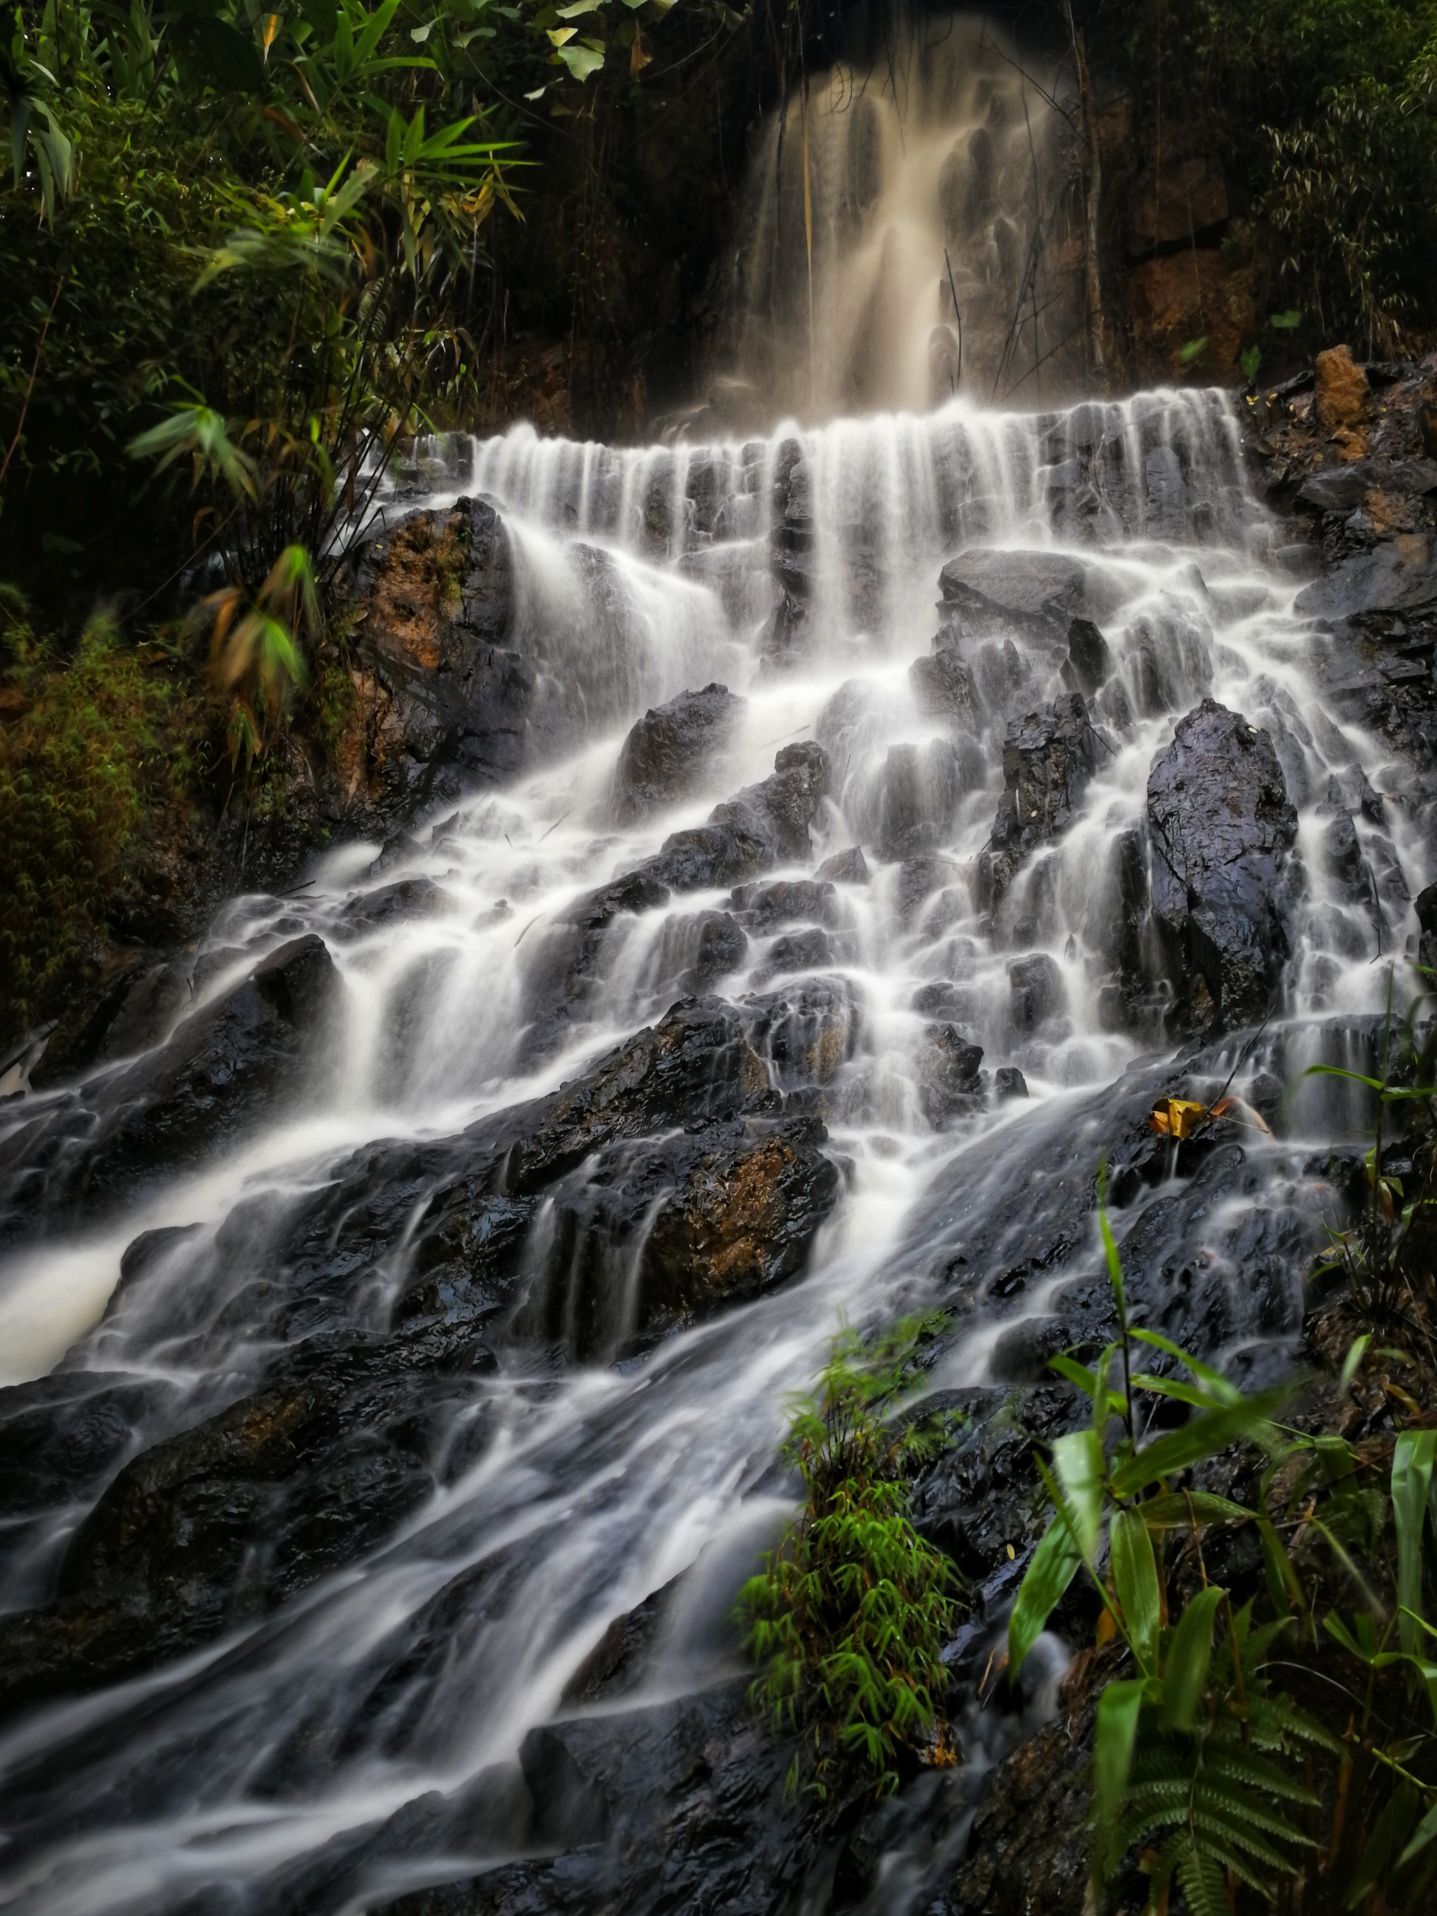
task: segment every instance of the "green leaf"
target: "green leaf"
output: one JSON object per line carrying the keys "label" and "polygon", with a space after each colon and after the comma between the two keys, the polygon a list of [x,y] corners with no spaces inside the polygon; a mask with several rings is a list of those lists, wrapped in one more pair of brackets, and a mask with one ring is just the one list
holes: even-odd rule
{"label": "green leaf", "polygon": [[1053,1462],[1076,1533],[1077,1541],[1085,1559],[1092,1561],[1100,1532],[1105,1478],[1105,1460],[1101,1438],[1096,1430],[1091,1427],[1059,1437],[1053,1445]]}
{"label": "green leaf", "polygon": [[1122,1613],[1128,1641],[1145,1673],[1156,1671],[1161,1620],[1161,1593],[1155,1553],[1144,1514],[1135,1509],[1120,1511],[1111,1525],[1110,1548],[1115,1590]]}
{"label": "green leaf", "polygon": [[1425,1815],[1413,1836],[1402,1852],[1398,1860],[1398,1868],[1404,1867],[1437,1838],[1437,1803]]}
{"label": "green leaf", "polygon": [[1206,1688],[1211,1658],[1211,1643],[1215,1614],[1226,1592],[1222,1587],[1213,1585],[1198,1592],[1187,1605],[1172,1635],[1163,1670],[1162,1723],[1166,1729],[1191,1731]]}
{"label": "green leaf", "polygon": [[1205,335],[1187,342],[1180,348],[1178,356],[1180,363],[1188,365],[1195,361],[1207,348],[1209,343],[1208,336]]}
{"label": "green leaf", "polygon": [[558,55],[573,76],[580,81],[585,81],[590,74],[601,69],[605,63],[603,51],[586,47],[566,46],[559,47]]}
{"label": "green leaf", "polygon": [[1199,1413],[1180,1429],[1164,1434],[1121,1464],[1114,1472],[1112,1488],[1116,1498],[1124,1501],[1154,1483],[1179,1472],[1244,1438],[1261,1441],[1271,1434],[1271,1415],[1292,1395],[1290,1387],[1276,1387],[1229,1405]]}
{"label": "green leaf", "polygon": [[[1394,1450],[1391,1479],[1392,1502],[1397,1541],[1397,1594],[1399,1606],[1410,1612],[1422,1612],[1423,1536],[1437,1444],[1437,1429],[1403,1432],[1398,1436]],[[1414,1655],[1420,1647],[1420,1633],[1411,1615],[1399,1615],[1399,1637],[1404,1650]]]}
{"label": "green leaf", "polygon": [[1145,1501],[1142,1506],[1142,1513],[1149,1530],[1177,1530],[1217,1522],[1249,1521],[1257,1514],[1249,1507],[1212,1493],[1192,1491],[1164,1493]]}
{"label": "green leaf", "polygon": [[1030,1650],[1046,1627],[1050,1617],[1083,1561],[1066,1522],[1060,1514],[1052,1521],[1034,1552],[1019,1589],[1009,1621],[1008,1649],[1010,1677],[1016,1675]]}
{"label": "green leaf", "polygon": [[1288,309],[1270,316],[1269,324],[1273,329],[1281,331],[1294,330],[1301,324],[1303,315],[1299,309]]}
{"label": "green leaf", "polygon": [[1339,1386],[1341,1392],[1346,1393],[1354,1380],[1371,1343],[1371,1333],[1362,1333],[1351,1345],[1344,1359],[1340,1375]]}
{"label": "green leaf", "polygon": [[1099,1836],[1094,1858],[1095,1872],[1107,1873],[1113,1860],[1114,1837],[1121,1818],[1135,1747],[1140,1713],[1148,1685],[1144,1678],[1110,1681],[1099,1696],[1096,1714],[1094,1742],[1094,1808]]}
{"label": "green leaf", "polygon": [[602,4],[602,0],[571,0],[571,3],[556,8],[557,17],[566,20],[576,18],[588,13],[598,11]]}

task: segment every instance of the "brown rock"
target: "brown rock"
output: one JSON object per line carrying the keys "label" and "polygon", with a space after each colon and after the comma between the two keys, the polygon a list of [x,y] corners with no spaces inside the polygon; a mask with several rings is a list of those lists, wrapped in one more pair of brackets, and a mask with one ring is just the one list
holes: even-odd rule
{"label": "brown rock", "polygon": [[[1238,356],[1257,330],[1250,264],[1230,265],[1219,248],[1198,248],[1150,259],[1134,269],[1127,284],[1139,378],[1156,381],[1193,376],[1204,381],[1232,381],[1238,377]],[[1185,344],[1206,337],[1208,347],[1190,368],[1181,357]]]}
{"label": "brown rock", "polygon": [[1369,393],[1366,375],[1354,361],[1349,348],[1344,344],[1320,353],[1315,360],[1316,384],[1315,400],[1318,423],[1324,431],[1338,440],[1339,450],[1347,455],[1364,417]]}
{"label": "brown rock", "polygon": [[1437,400],[1427,399],[1421,403],[1419,411],[1419,427],[1422,449],[1428,457],[1437,458]]}
{"label": "brown rock", "polygon": [[1134,186],[1130,210],[1128,244],[1133,257],[1149,254],[1159,247],[1190,242],[1194,235],[1226,221],[1230,212],[1227,193],[1219,164],[1212,157],[1171,160],[1141,175]]}

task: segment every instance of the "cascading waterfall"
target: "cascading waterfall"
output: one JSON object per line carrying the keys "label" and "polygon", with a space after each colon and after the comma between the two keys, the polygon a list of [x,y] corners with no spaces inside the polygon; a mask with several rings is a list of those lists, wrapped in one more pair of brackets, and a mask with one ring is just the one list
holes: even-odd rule
{"label": "cascading waterfall", "polygon": [[[1125,860],[1144,833],[1150,768],[1190,709],[1211,698],[1270,734],[1298,819],[1292,937],[1277,1020],[1249,1070],[1299,1057],[1304,1018],[1381,1009],[1380,955],[1407,937],[1413,844],[1370,802],[1399,776],[1321,691],[1324,639],[1294,607],[1299,588],[1246,481],[1238,424],[1223,394],[1185,390],[1041,413],[991,412],[961,393],[934,409],[781,426],[750,438],[621,450],[511,434],[435,449],[428,504],[479,494],[498,506],[515,560],[515,644],[537,669],[547,757],[392,846],[341,849],[297,896],[237,899],[210,928],[160,1057],[272,953],[317,934],[341,983],[302,1079],[225,1155],[130,1178],[86,1213],[62,1196],[134,1092],[131,1060],[1,1108],[8,1271],[0,1298],[0,1361],[12,1381],[123,1408],[129,1437],[88,1476],[76,1460],[47,1506],[12,1511],[0,1595],[11,1612],[45,1601],[107,1484],[126,1461],[252,1396],[283,1354],[388,1335],[467,1142],[500,1138],[523,1102],[559,1093],[693,990],[707,924],[737,914],[745,931],[709,961],[700,990],[762,1013],[768,1083],[821,1112],[841,1188],[797,1277],[646,1342],[640,1306],[671,1186],[607,1144],[585,1145],[514,1228],[510,1339],[484,1364],[449,1364],[423,1405],[432,1489],[336,1569],[323,1553],[356,1485],[336,1475],[304,1544],[321,1568],[278,1609],[239,1600],[199,1646],[91,1694],[38,1706],[0,1734],[8,1835],[0,1845],[0,1904],[53,1916],[375,1908],[410,1886],[471,1875],[512,1846],[494,1806],[525,1735],[557,1713],[613,1623],[688,1571],[642,1680],[648,1700],[695,1688],[734,1666],[723,1613],[789,1505],[773,1464],[786,1394],[816,1374],[838,1321],[877,1322],[958,1282],[979,1284],[934,1387],[1007,1379],[1064,1284],[1094,1269],[1092,1241],[1073,1244],[1017,1291],[983,1293],[981,1279],[1020,1258],[1049,1213],[1026,1167],[1059,1161],[1085,1181],[1105,1151],[1104,1090],[1130,1069],[1141,1101],[1173,996],[1149,930],[1120,952]],[[768,916],[725,875],[637,894],[597,925],[575,987],[576,907],[772,772],[776,753],[816,740],[828,757],[828,795],[762,884],[792,889]],[[994,827],[1013,722],[1075,694],[1085,700],[1091,770],[1051,838],[995,878]],[[744,701],[686,795],[636,818],[615,808],[615,766],[629,725],[649,707],[715,681]],[[1011,99],[991,69],[931,81],[904,165],[937,171],[982,120],[994,170],[944,187],[1005,206],[1019,256],[1027,211],[1007,212]],[[861,328],[891,341],[892,323],[857,285],[821,401],[914,397],[927,357],[892,343],[893,385],[853,374]],[[1234,1274],[1213,1327],[1213,1347],[1240,1365],[1292,1334],[1298,1311],[1258,1303]],[[894,255],[863,232],[824,204],[823,276]],[[1271,1146],[1266,1218],[1313,1221],[1294,1153]],[[1334,807],[1350,817],[1367,889],[1342,888],[1321,852]],[[934,700],[934,596],[944,625],[962,626],[959,702]],[[934,1029],[983,1049],[954,1098],[934,1094]],[[896,136],[874,96],[846,134],[851,178]],[[1212,1211],[1202,1255],[1232,1271],[1249,1196]],[[271,1546],[260,1494],[234,1511],[256,1577]],[[1152,1191],[1115,1191],[1118,1216],[1162,1234]],[[1079,685],[1071,620],[1097,628],[1104,658]],[[632,1229],[605,1232],[626,1180],[641,1190]],[[486,1212],[501,1239],[516,1172]],[[380,909],[404,880],[421,909]],[[806,412],[788,369],[772,385]]]}
{"label": "cascading waterfall", "polygon": [[1028,404],[1074,389],[1082,374],[1081,233],[1062,156],[1071,132],[1053,70],[1025,67],[1001,33],[986,21],[916,15],[898,23],[870,60],[843,63],[801,85],[764,127],[737,265],[729,364],[715,369],[708,405],[749,425],[786,410],[807,421],[872,410],[921,410],[958,392]]}

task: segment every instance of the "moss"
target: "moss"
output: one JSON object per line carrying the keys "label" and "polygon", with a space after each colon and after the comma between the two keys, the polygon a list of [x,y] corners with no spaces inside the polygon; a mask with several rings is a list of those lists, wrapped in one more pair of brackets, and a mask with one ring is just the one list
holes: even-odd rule
{"label": "moss", "polygon": [[21,1028],[48,1014],[84,974],[105,932],[107,915],[127,876],[138,867],[147,836],[158,832],[159,819],[182,819],[193,804],[207,763],[208,719],[199,697],[155,650],[125,643],[110,620],[93,619],[68,657],[12,615],[4,633],[5,659],[0,691],[0,891],[7,904],[0,926],[0,1029]]}

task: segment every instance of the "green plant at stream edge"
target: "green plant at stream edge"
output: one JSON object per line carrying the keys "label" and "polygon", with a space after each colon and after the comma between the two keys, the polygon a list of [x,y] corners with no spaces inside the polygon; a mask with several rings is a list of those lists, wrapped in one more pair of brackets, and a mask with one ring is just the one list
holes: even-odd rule
{"label": "green plant at stream edge", "polygon": [[946,1680],[940,1654],[952,1631],[954,1569],[946,1557],[918,1534],[908,1517],[908,1469],[933,1454],[945,1435],[942,1423],[892,1418],[920,1342],[936,1328],[933,1318],[904,1320],[869,1344],[849,1329],[838,1335],[815,1391],[794,1400],[784,1454],[800,1475],[806,1494],[803,1509],[761,1571],[745,1584],[739,1598],[750,1651],[761,1667],[752,1692],[777,1729],[803,1735],[787,1780],[825,1797],[845,1775],[865,1774],[881,1794],[897,1788],[900,1752],[926,1738],[941,1737],[937,1706]]}
{"label": "green plant at stream edge", "polygon": [[[1119,1332],[1091,1367],[1062,1356],[1052,1366],[1086,1395],[1093,1409],[1087,1426],[1058,1438],[1041,1474],[1055,1514],[1028,1566],[1009,1621],[1009,1670],[1016,1672],[1080,1571],[1101,1605],[1098,1639],[1121,1647],[1136,1672],[1109,1680],[1097,1700],[1093,1744],[1094,1886],[1099,1898],[1131,1855],[1148,1879],[1148,1908],[1165,1911],[1176,1885],[1192,1916],[1226,1916],[1241,1885],[1266,1904],[1282,1884],[1323,1877],[1343,1885],[1336,1907],[1357,1908],[1380,1881],[1390,1911],[1426,1908],[1437,1876],[1437,1628],[1429,1618],[1430,1572],[1424,1576],[1437,1430],[1404,1428],[1395,1437],[1385,1487],[1376,1483],[1372,1456],[1333,1431],[1315,1435],[1278,1419],[1298,1384],[1246,1395],[1217,1371],[1130,1318],[1117,1244],[1101,1203],[1099,1221]],[[1178,1482],[1226,1453],[1255,1483],[1250,1502]],[[1263,1576],[1247,1596],[1226,1533],[1236,1526],[1256,1533]],[[1385,1806],[1354,1856],[1357,1806],[1374,1777],[1386,1777]],[[1175,1404],[1191,1409],[1187,1422],[1152,1436],[1153,1414]],[[1323,1636],[1347,1653],[1338,1676],[1316,1664]],[[1235,1566],[1226,1584],[1211,1579],[1205,1549]],[[1359,1339],[1340,1380],[1346,1392],[1368,1350]],[[1324,1684],[1337,1685],[1336,1717]],[[1318,1812],[1334,1805],[1325,1830]]]}

